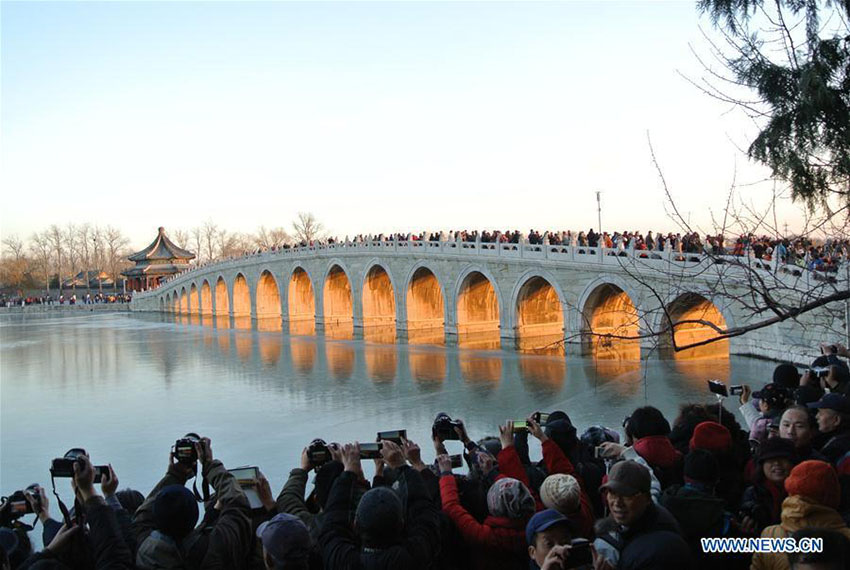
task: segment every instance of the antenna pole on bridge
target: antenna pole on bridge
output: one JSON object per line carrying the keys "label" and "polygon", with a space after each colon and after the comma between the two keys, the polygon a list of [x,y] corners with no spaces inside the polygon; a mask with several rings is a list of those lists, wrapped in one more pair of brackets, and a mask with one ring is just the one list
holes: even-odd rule
{"label": "antenna pole on bridge", "polygon": [[602,229],[601,220],[601,191],[596,190],[596,196],[598,208],[598,232],[601,240]]}

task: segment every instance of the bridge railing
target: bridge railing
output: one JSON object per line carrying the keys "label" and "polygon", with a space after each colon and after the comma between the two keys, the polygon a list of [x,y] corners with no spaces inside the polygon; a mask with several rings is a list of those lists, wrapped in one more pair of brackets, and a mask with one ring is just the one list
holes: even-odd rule
{"label": "bridge railing", "polygon": [[[745,265],[749,268],[773,273],[780,279],[787,277],[791,279],[803,278],[814,281],[835,280],[837,276],[820,272],[813,272],[792,264],[786,264],[775,258],[769,261],[742,256],[686,253],[670,249],[660,250],[643,250],[595,247],[566,244],[540,244],[518,243],[409,240],[405,241],[390,240],[386,241],[347,242],[310,245],[242,255],[213,263],[199,266],[163,282],[160,287],[178,284],[192,279],[196,272],[213,268],[220,270],[237,267],[251,259],[301,259],[324,255],[334,256],[361,255],[367,252],[377,254],[414,256],[418,257],[455,255],[465,257],[520,259],[536,259],[567,263],[582,263],[618,266],[626,262],[638,262],[649,267],[682,269],[699,266],[705,262],[717,264]],[[135,293],[141,298],[156,294],[155,290]]]}

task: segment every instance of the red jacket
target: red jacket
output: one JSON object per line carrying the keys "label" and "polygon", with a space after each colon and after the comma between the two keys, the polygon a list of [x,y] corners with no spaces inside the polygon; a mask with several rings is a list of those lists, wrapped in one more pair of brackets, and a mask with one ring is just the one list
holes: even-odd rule
{"label": "red jacket", "polygon": [[[574,524],[576,532],[582,537],[589,539],[593,537],[594,516],[593,509],[585,489],[583,479],[576,473],[573,465],[560,447],[552,439],[547,439],[542,445],[544,463],[548,474],[566,474],[574,476],[579,484],[581,489],[579,510],[571,513],[565,513]],[[547,507],[541,502],[537,490],[532,489],[527,473],[514,446],[510,446],[500,451],[497,458],[500,475],[496,478],[509,477],[517,479],[528,487],[535,499],[537,510],[543,510]]]}
{"label": "red jacket", "polygon": [[517,519],[489,516],[480,524],[460,503],[457,483],[453,475],[445,475],[440,478],[440,488],[443,511],[451,518],[464,540],[469,545],[474,568],[482,570],[494,569],[499,570],[528,570],[528,560],[525,530],[528,518]]}
{"label": "red jacket", "polygon": [[670,440],[667,436],[649,436],[635,440],[634,445],[635,451],[652,466],[664,469],[672,468],[682,461],[682,454],[674,448]]}

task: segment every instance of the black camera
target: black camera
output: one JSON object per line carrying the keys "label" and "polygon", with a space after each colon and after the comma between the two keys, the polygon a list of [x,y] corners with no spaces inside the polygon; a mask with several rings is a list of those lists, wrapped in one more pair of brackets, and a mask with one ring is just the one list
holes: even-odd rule
{"label": "black camera", "polygon": [[[82,467],[82,457],[87,455],[86,451],[81,448],[72,448],[63,457],[52,460],[50,470],[51,477],[56,478],[73,478],[75,474],[74,471],[74,464],[78,464]],[[109,472],[108,466],[93,466],[94,472],[94,483],[100,483],[104,475],[108,476]]]}
{"label": "black camera", "polygon": [[716,380],[708,380],[708,385],[710,392],[723,397],[728,397],[729,393],[726,385],[722,381]]}
{"label": "black camera", "polygon": [[324,440],[317,438],[312,441],[308,447],[307,451],[310,462],[314,468],[318,468],[331,460],[331,455],[330,448]]}
{"label": "black camera", "polygon": [[459,468],[463,466],[463,458],[461,454],[457,454],[453,455],[450,455],[451,464],[452,468]]}
{"label": "black camera", "polygon": [[566,564],[566,568],[577,568],[591,565],[593,562],[591,547],[591,543],[587,540],[582,538],[576,538],[571,541],[570,548]]}
{"label": "black camera", "polygon": [[437,414],[437,416],[432,427],[432,436],[437,438],[441,441],[454,440],[460,440],[461,438],[455,430],[455,427],[461,428],[462,424],[460,421],[451,419],[451,417],[444,413]]}
{"label": "black camera", "polygon": [[360,459],[377,459],[382,458],[381,451],[382,447],[382,443],[378,442],[369,442],[365,443],[360,443]]}
{"label": "black camera", "polygon": [[377,433],[377,440],[381,441],[385,440],[390,441],[399,445],[402,445],[402,440],[407,440],[407,434],[406,430],[392,430],[390,431],[383,431]]}
{"label": "black camera", "polygon": [[200,442],[200,437],[198,434],[190,432],[182,438],[177,440],[173,448],[173,453],[176,460],[181,463],[189,465],[195,464],[198,460],[198,456],[196,447],[196,443]]}
{"label": "black camera", "polygon": [[16,491],[7,497],[0,498],[0,525],[7,528],[11,527],[13,522],[24,515],[34,513],[33,507],[27,499],[27,495],[35,485],[28,487],[26,491]]}

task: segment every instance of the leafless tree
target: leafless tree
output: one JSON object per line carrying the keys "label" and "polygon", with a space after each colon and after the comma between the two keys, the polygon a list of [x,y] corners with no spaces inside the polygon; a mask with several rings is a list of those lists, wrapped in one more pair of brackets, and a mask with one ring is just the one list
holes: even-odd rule
{"label": "leafless tree", "polygon": [[76,287],[80,254],[80,247],[78,237],[78,228],[72,223],[68,223],[64,233],[65,246],[67,252],[66,256],[69,266],[72,290],[76,293]]}
{"label": "leafless tree", "polygon": [[295,236],[298,241],[308,243],[322,238],[324,227],[311,212],[298,212],[296,221],[293,221],[293,227],[295,232]]}
{"label": "leafless tree", "polygon": [[254,235],[253,240],[257,247],[264,249],[280,248],[292,240],[284,228],[280,227],[272,228],[268,229],[264,226],[260,226]]}
{"label": "leafless tree", "polygon": [[187,249],[189,245],[190,241],[190,232],[186,230],[182,229],[177,229],[172,234],[171,238],[177,246],[183,249]]}
{"label": "leafless tree", "polygon": [[216,245],[216,242],[219,231],[219,227],[210,218],[204,224],[202,228],[202,236],[203,248],[199,248],[198,254],[200,258],[202,249],[205,254],[207,260],[210,261],[218,259],[219,255]]}
{"label": "leafless tree", "polygon": [[94,226],[91,232],[93,259],[95,265],[98,272],[98,288],[100,293],[102,294],[102,280],[100,276],[106,266],[105,253],[106,249],[105,240],[105,231],[99,226]]}
{"label": "leafless tree", "polygon": [[52,224],[46,231],[45,236],[49,243],[53,251],[53,257],[55,264],[55,270],[58,280],[58,285],[59,295],[62,295],[63,287],[62,281],[64,276],[63,269],[66,255],[65,246],[64,233],[58,225]]}
{"label": "leafless tree", "polygon": [[40,273],[45,282],[45,289],[48,295],[50,294],[51,262],[51,257],[53,249],[49,239],[45,232],[40,233],[36,232],[31,237],[29,246],[37,273]]}
{"label": "leafless tree", "polygon": [[200,226],[195,226],[190,231],[190,239],[191,247],[196,256],[195,261],[199,264],[205,260],[204,258],[202,245],[204,240],[204,229]]}
{"label": "leafless tree", "polygon": [[91,239],[91,224],[86,222],[77,226],[77,236],[79,244],[79,249],[85,277],[87,293],[90,293],[90,285],[89,272],[92,268],[91,263],[92,244],[90,243]]}
{"label": "leafless tree", "polygon": [[5,251],[8,251],[17,262],[25,257],[25,250],[23,242],[20,240],[16,234],[13,234],[2,239],[2,243]]}
{"label": "leafless tree", "polygon": [[103,232],[106,256],[110,274],[113,281],[113,287],[117,287],[119,279],[119,273],[121,269],[126,263],[125,259],[129,253],[126,250],[129,243],[128,239],[119,229],[112,226],[107,226]]}

